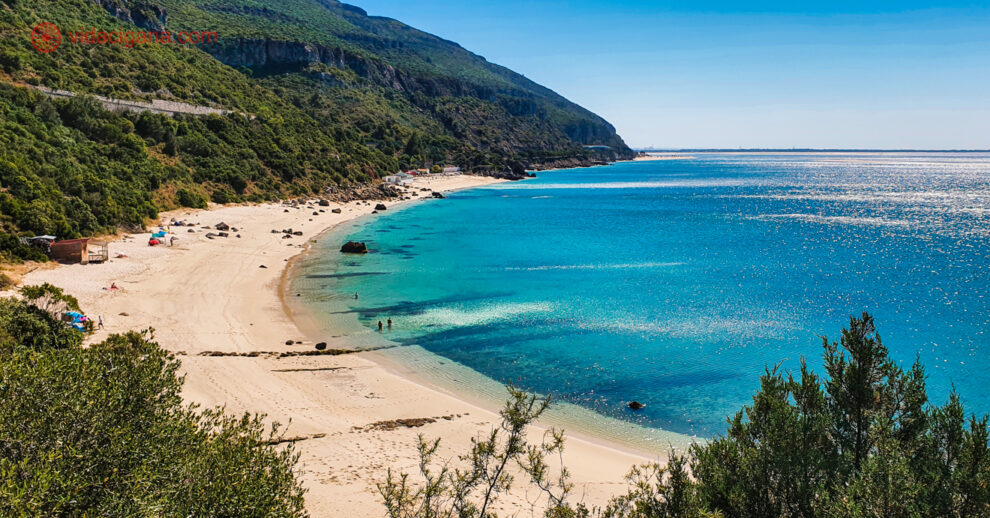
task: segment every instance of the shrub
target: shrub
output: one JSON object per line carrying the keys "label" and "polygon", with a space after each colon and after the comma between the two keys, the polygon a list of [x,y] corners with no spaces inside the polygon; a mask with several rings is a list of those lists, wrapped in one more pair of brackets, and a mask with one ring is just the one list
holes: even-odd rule
{"label": "shrub", "polygon": [[[563,438],[555,433],[549,446],[510,446],[525,439],[516,426],[536,419],[546,406],[525,406],[531,399],[512,389],[500,430],[493,431],[488,441],[474,441],[472,450],[459,460],[474,468],[461,472],[433,459],[437,445],[420,439],[420,485],[407,474],[397,476],[390,470],[380,487],[389,517],[422,518],[437,516],[494,517],[485,513],[489,494],[499,495],[509,489],[510,478],[475,497],[475,479],[498,480],[489,476],[492,458],[502,465],[515,462],[529,475],[536,490],[547,495],[546,518],[600,518],[807,517],[878,517],[938,516],[956,518],[990,516],[990,454],[987,416],[966,419],[962,404],[954,392],[942,407],[928,404],[924,370],[918,361],[906,372],[891,360],[875,329],[872,317],[865,313],[859,318],[851,318],[838,343],[823,339],[826,378],[821,379],[803,364],[798,377],[775,369],[766,371],[752,403],[730,420],[727,435],[694,445],[688,456],[671,455],[668,465],[651,464],[635,468],[627,477],[633,488],[601,509],[566,502],[570,488],[564,468],[559,478],[547,479],[545,452],[563,450]],[[517,451],[531,451],[525,459]]]}
{"label": "shrub", "polygon": [[214,190],[211,194],[211,201],[218,204],[226,204],[231,202],[233,194],[228,190],[224,188]]}
{"label": "shrub", "polygon": [[177,190],[176,196],[176,200],[179,205],[185,207],[198,208],[203,209],[207,208],[207,202],[205,197],[200,194],[184,188]]}
{"label": "shrub", "polygon": [[265,426],[260,416],[228,417],[218,410],[198,411],[182,403],[178,360],[154,343],[150,332],[115,335],[86,349],[79,346],[78,334],[45,312],[21,301],[0,299],[0,445],[0,516],[304,516],[303,491],[292,471],[298,459],[291,447],[269,445],[279,435],[279,426]]}

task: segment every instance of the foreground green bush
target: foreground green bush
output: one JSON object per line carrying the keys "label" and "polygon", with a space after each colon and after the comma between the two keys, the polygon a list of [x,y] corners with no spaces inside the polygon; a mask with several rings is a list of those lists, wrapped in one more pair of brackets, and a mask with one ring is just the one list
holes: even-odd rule
{"label": "foreground green bush", "polygon": [[152,341],[150,333],[116,335],[88,348],[79,347],[79,335],[38,308],[21,301],[0,299],[0,516],[303,516],[303,490],[291,472],[299,457],[288,447],[268,445],[278,432],[277,427],[266,427],[257,416],[230,417],[217,410],[197,411],[182,403],[178,361]]}
{"label": "foreground green bush", "polygon": [[547,518],[601,518],[926,517],[990,517],[990,454],[987,417],[966,419],[960,399],[954,392],[942,407],[928,403],[923,367],[917,361],[908,372],[900,369],[888,356],[868,313],[851,319],[839,342],[824,341],[825,378],[820,378],[803,364],[799,376],[768,369],[751,404],[729,421],[728,433],[707,443],[695,445],[687,456],[672,455],[669,464],[636,467],[627,478],[632,488],[601,509],[570,502],[573,488],[566,468],[552,475],[544,459],[563,451],[562,432],[553,431],[535,446],[526,443],[524,428],[540,416],[548,403],[510,387],[510,399],[502,413],[503,423],[484,441],[474,440],[472,450],[453,462],[434,460],[437,444],[420,439],[421,467],[417,477],[389,471],[379,488],[390,518],[472,517],[492,518],[491,503],[511,489],[513,468],[525,475],[533,491],[544,496]]}

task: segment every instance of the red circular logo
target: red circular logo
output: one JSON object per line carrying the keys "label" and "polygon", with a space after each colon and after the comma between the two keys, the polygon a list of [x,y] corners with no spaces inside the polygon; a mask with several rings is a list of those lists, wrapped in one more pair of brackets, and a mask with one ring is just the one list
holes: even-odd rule
{"label": "red circular logo", "polygon": [[42,22],[35,26],[31,34],[31,42],[37,51],[44,53],[48,53],[52,52],[58,48],[62,40],[62,36],[58,27],[54,24],[47,22]]}

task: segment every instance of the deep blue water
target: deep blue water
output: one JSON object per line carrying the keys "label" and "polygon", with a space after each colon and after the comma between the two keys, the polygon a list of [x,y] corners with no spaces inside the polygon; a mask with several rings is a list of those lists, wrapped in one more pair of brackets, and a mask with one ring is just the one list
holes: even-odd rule
{"label": "deep blue water", "polygon": [[[389,317],[396,323],[388,339],[420,346],[501,382],[514,382],[614,417],[684,433],[708,436],[725,431],[725,419],[749,401],[764,368],[778,363],[793,371],[802,357],[821,373],[822,334],[835,339],[850,315],[868,311],[876,317],[881,337],[895,359],[907,367],[918,354],[927,367],[931,399],[942,402],[954,384],[971,412],[990,412],[990,334],[990,154],[758,155],[701,155],[689,160],[623,163],[607,167],[540,173],[538,179],[466,191],[377,216],[349,229],[349,236],[332,236],[304,270],[309,279],[369,327]],[[342,258],[336,250],[344,237],[367,242],[373,254]],[[637,413],[627,409],[624,402],[635,399],[648,405]]]}

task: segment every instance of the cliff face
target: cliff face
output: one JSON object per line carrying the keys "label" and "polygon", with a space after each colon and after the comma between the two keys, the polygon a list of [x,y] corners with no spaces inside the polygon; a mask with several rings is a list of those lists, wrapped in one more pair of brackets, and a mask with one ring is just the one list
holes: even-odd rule
{"label": "cliff face", "polygon": [[91,0],[115,17],[120,20],[151,31],[160,31],[166,29],[167,15],[165,8],[160,5],[139,1],[111,0]]}
{"label": "cliff face", "polygon": [[[220,27],[220,44],[201,47],[223,63],[244,70],[278,88],[290,88],[299,96],[335,99],[358,96],[367,100],[362,109],[382,109],[380,120],[405,125],[412,131],[433,132],[434,122],[447,134],[480,152],[560,156],[580,160],[631,158],[633,154],[608,122],[550,90],[510,70],[491,63],[453,43],[387,18],[368,16],[364,9],[332,0],[259,0],[249,5],[202,0],[93,0],[116,17],[156,31],[166,26],[171,31]],[[341,80],[338,74],[314,72],[314,64],[353,75],[351,81]],[[612,148],[589,156],[583,145],[603,145]],[[451,144],[443,144],[448,160],[453,160]]]}

